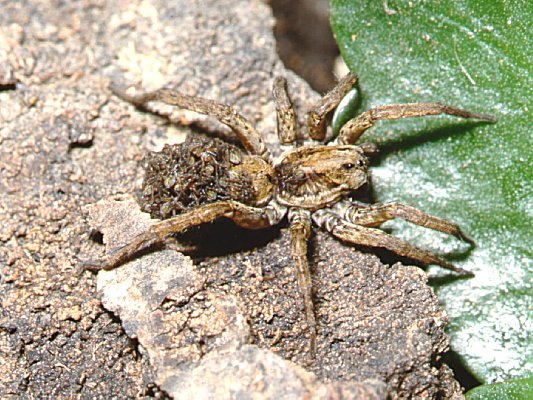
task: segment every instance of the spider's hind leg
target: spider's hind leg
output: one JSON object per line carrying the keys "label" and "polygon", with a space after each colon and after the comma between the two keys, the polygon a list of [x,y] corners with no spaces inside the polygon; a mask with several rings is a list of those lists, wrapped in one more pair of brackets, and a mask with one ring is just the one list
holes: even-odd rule
{"label": "spider's hind leg", "polygon": [[175,106],[214,117],[224,124],[230,127],[235,133],[244,147],[252,154],[258,155],[268,160],[269,155],[268,151],[261,136],[248,120],[231,107],[209,99],[185,95],[173,90],[163,89],[158,90],[135,96],[128,95],[124,89],[112,83],[109,87],[114,94],[126,101],[140,108],[145,108],[146,104],[151,101],[160,101],[166,104]]}
{"label": "spider's hind leg", "polygon": [[127,244],[113,251],[103,260],[95,262],[91,261],[84,263],[84,268],[91,270],[110,270],[134,256],[138,251],[164,239],[170,234],[182,232],[194,226],[213,221],[218,218],[223,217],[231,219],[239,226],[250,229],[262,229],[277,224],[285,214],[285,209],[273,202],[264,208],[257,208],[233,201],[222,201],[203,205],[175,217],[157,222],[146,231],[138,235]]}
{"label": "spider's hind leg", "polygon": [[312,216],[316,224],[324,228],[338,238],[351,244],[384,248],[397,254],[417,261],[427,265],[434,264],[461,274],[465,276],[473,276],[473,273],[449,263],[430,252],[413,246],[401,239],[387,234],[381,230],[358,225],[347,221],[342,218],[333,211],[326,209],[322,209],[315,212]]}

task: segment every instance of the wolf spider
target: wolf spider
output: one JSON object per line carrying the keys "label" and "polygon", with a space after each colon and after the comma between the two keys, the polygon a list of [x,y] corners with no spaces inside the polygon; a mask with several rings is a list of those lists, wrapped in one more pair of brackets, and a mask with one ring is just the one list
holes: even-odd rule
{"label": "wolf spider", "polygon": [[[99,262],[90,262],[86,265],[95,269],[111,269],[130,258],[142,248],[164,240],[168,236],[225,216],[243,228],[260,229],[277,225],[287,214],[292,237],[291,250],[308,326],[311,354],[315,354],[317,327],[312,298],[312,286],[307,257],[307,244],[313,222],[344,242],[359,245],[384,248],[424,264],[435,264],[464,275],[473,274],[448,262],[425,250],[417,248],[398,238],[389,235],[375,228],[387,220],[401,218],[411,223],[468,240],[457,225],[409,206],[395,202],[370,205],[350,200],[349,195],[368,181],[368,156],[373,150],[372,146],[354,144],[363,133],[378,121],[442,114],[495,122],[495,118],[489,115],[475,113],[437,103],[419,103],[395,104],[373,108],[348,121],[330,143],[324,143],[326,134],[326,116],[358,81],[354,75],[348,74],[307,113],[307,131],[314,144],[291,148],[274,160],[269,153],[261,136],[247,120],[231,107],[204,98],[187,96],[174,91],[163,89],[133,97],[112,84],[111,90],[121,98],[142,109],[149,101],[157,101],[212,116],[233,130],[246,152],[217,139],[198,141],[165,147],[161,153],[153,153],[147,167],[142,202],[143,210],[163,219],[124,246],[116,249]],[[288,94],[286,79],[279,77],[274,80],[273,91],[277,115],[277,133],[281,144],[295,144],[297,137],[296,117]]]}

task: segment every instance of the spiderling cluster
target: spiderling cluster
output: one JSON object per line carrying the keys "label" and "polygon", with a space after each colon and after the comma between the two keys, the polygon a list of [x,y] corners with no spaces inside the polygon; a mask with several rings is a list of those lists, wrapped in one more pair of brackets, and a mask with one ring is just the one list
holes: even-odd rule
{"label": "spiderling cluster", "polygon": [[234,146],[219,139],[208,139],[197,137],[184,143],[175,145],[165,145],[161,152],[150,152],[145,159],[145,175],[140,202],[142,210],[150,214],[152,218],[163,219],[171,218],[197,206],[217,200],[234,200],[248,205],[255,195],[250,174],[242,168],[235,168],[242,163],[242,152]]}

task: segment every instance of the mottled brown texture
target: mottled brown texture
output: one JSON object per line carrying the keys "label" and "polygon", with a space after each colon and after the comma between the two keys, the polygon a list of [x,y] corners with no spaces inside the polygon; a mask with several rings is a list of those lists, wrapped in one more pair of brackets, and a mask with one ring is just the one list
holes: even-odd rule
{"label": "mottled brown texture", "polygon": [[234,169],[243,162],[242,150],[218,139],[194,138],[183,143],[174,145],[165,145],[161,152],[150,152],[145,159],[145,175],[141,192],[140,204],[143,211],[149,213],[153,218],[164,219],[175,216],[202,204],[219,200],[232,200],[251,205],[255,205],[256,193],[252,184],[252,177],[246,169]]}
{"label": "mottled brown texture", "polygon": [[[125,267],[98,273],[98,291],[104,305],[119,316],[128,335],[137,338],[156,370],[156,380],[166,392],[179,398],[188,398],[199,391],[213,398],[225,398],[232,392],[253,393],[261,398],[301,398],[306,395],[318,399],[343,390],[350,399],[361,391],[369,398],[384,398],[386,385],[374,379],[367,384],[351,381],[322,384],[316,376],[274,354],[249,344],[255,342],[255,323],[250,323],[250,314],[246,306],[249,299],[248,290],[256,287],[235,277],[230,289],[225,281],[221,284],[192,263],[191,259],[172,250],[159,250],[132,261]],[[119,246],[138,233],[144,231],[156,221],[141,213],[132,196],[123,195],[102,200],[85,208],[91,225],[102,231],[108,248]]]}
{"label": "mottled brown texture", "polygon": [[[105,305],[119,315],[128,334],[137,338],[146,350],[158,372],[158,381],[169,393],[177,393],[190,384],[189,379],[203,371],[221,370],[225,364],[248,365],[249,356],[242,358],[244,354],[253,354],[274,369],[284,368],[286,377],[303,373],[296,365],[268,356],[247,343],[271,350],[287,359],[295,361],[316,374],[316,378],[309,377],[313,383],[291,389],[288,398],[295,397],[300,389],[318,398],[324,389],[315,379],[331,382],[348,393],[354,382],[381,379],[385,377],[392,396],[410,393],[430,397],[434,397],[442,374],[434,365],[432,350],[443,351],[448,344],[442,330],[446,320],[426,282],[425,274],[417,268],[396,264],[388,269],[374,256],[354,252],[349,248],[339,248],[333,240],[319,233],[313,257],[316,267],[314,271],[319,329],[316,360],[310,361],[307,355],[308,342],[305,317],[301,312],[299,299],[294,294],[298,286],[293,273],[290,256],[285,250],[290,242],[288,232],[283,231],[262,250],[255,249],[243,253],[210,258],[195,267],[189,259],[169,250],[159,250],[136,259],[121,268],[100,273],[98,281],[99,292]],[[142,213],[130,195],[103,200],[86,208],[90,224],[103,232],[109,249],[119,246],[155,222]],[[266,388],[283,384],[273,375],[265,374]],[[223,384],[235,386],[244,376],[238,375]],[[230,240],[235,240],[241,233],[235,232]]]}
{"label": "mottled brown texture", "polygon": [[[119,97],[142,109],[154,101],[208,115],[231,128],[249,154],[245,157],[250,163],[242,162],[243,157],[236,147],[226,145],[218,139],[204,140],[193,138],[179,145],[165,146],[161,152],[153,152],[146,167],[141,206],[154,216],[169,220],[155,223],[146,231],[140,233],[124,246],[118,247],[100,261],[90,260],[86,265],[94,270],[101,269],[109,270],[134,257],[139,250],[164,239],[170,234],[179,234],[193,227],[212,222],[222,217],[230,219],[239,226],[251,229],[262,229],[279,224],[287,213],[292,237],[291,253],[308,323],[309,337],[309,356],[315,358],[317,326],[312,297],[312,287],[307,254],[307,242],[310,236],[313,222],[347,243],[383,248],[427,265],[436,264],[453,271],[472,276],[470,272],[457,267],[435,255],[372,227],[394,218],[402,218],[417,225],[465,238],[457,225],[402,204],[368,205],[353,201],[349,196],[368,182],[368,162],[363,149],[347,139],[355,140],[380,119],[398,119],[444,113],[470,118],[488,119],[490,117],[435,103],[397,104],[375,108],[349,121],[341,128],[338,140],[346,144],[339,146],[326,145],[326,141],[298,147],[298,143],[296,115],[291,103],[285,78],[275,77],[273,84],[273,95],[276,107],[278,135],[280,143],[293,145],[274,160],[266,149],[261,135],[246,118],[233,108],[210,99],[185,95],[177,91],[162,89],[133,96],[113,86],[112,90]],[[349,73],[307,112],[307,132],[312,138],[323,140],[326,135],[326,121],[328,112],[334,110],[358,79]],[[258,197],[257,193],[266,193],[263,203]],[[251,188],[261,188],[256,194]],[[337,212],[341,210],[347,208],[351,212]]]}
{"label": "mottled brown texture", "polygon": [[272,94],[275,101],[277,117],[277,130],[279,142],[281,144],[293,144],[298,139],[297,118],[288,93],[287,82],[283,77],[276,77],[274,80]]}
{"label": "mottled brown texture", "polygon": [[[286,75],[297,111],[310,106],[319,98],[307,85],[285,70],[277,58],[271,30],[273,21],[263,3],[256,1],[123,1],[45,2],[0,0],[0,180],[0,377],[0,392],[4,398],[140,398],[164,395],[156,384],[159,358],[151,358],[139,338],[156,342],[140,319],[124,322],[100,304],[104,289],[96,291],[96,275],[78,269],[81,261],[104,254],[102,241],[125,240],[137,224],[149,223],[148,215],[127,220],[116,213],[106,221],[118,224],[106,230],[103,221],[91,231],[85,207],[116,193],[133,193],[141,187],[142,175],[141,161],[148,150],[160,150],[165,143],[181,142],[187,133],[208,130],[230,138],[233,134],[211,120],[177,110],[168,117],[178,125],[138,112],[106,91],[110,80],[121,78],[152,90],[165,85],[233,105],[265,134],[272,153],[277,153],[274,114],[267,83],[276,75]],[[318,347],[328,355],[320,365],[306,366],[338,397],[385,398],[384,380],[392,397],[457,396],[459,390],[449,371],[438,367],[439,355],[447,346],[443,328],[446,319],[421,271],[410,267],[382,265],[375,256],[359,253],[320,233],[314,251],[317,310],[321,333]],[[172,306],[180,305],[196,315],[194,329],[209,335],[206,348],[217,340],[227,308],[215,309],[212,304],[237,301],[231,315],[244,312],[250,317],[250,340],[261,348],[247,351],[249,343],[242,346],[234,371],[253,375],[259,384],[277,370],[281,379],[290,378],[273,366],[286,363],[265,350],[271,348],[283,357],[303,364],[304,322],[295,297],[296,285],[286,250],[290,245],[286,230],[257,233],[224,230],[225,234],[208,233],[203,247],[210,257],[187,267],[186,288],[178,289],[158,306],[161,295],[148,297],[155,312],[175,323]],[[205,375],[201,369],[184,370],[189,390]],[[215,303],[208,304],[208,295],[192,300],[202,281],[207,293],[216,292]],[[172,252],[158,251],[148,255],[159,260],[184,257]],[[128,274],[131,263],[122,270],[135,288],[149,282]],[[209,361],[218,355],[210,351],[204,355],[209,372],[222,364]],[[187,361],[200,354],[178,346],[170,348],[182,352]],[[147,335],[136,338],[128,336],[135,325]],[[374,381],[363,384],[340,381],[374,377]],[[251,386],[243,386],[237,394],[249,395]],[[138,262],[151,268],[159,267],[142,258]],[[171,285],[179,284],[180,273],[169,279]],[[317,383],[308,371],[300,375]],[[282,329],[290,334],[282,338],[277,332]],[[218,387],[228,387],[215,377]],[[106,290],[118,293],[111,284]]]}

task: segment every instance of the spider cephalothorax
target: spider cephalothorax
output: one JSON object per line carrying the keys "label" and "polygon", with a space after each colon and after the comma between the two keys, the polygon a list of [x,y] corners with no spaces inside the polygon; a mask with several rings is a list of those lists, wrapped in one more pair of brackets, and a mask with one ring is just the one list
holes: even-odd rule
{"label": "spider cephalothorax", "polygon": [[[312,223],[330,232],[336,237],[349,243],[383,248],[425,264],[435,264],[466,275],[472,274],[455,266],[427,251],[411,246],[406,242],[374,228],[392,218],[401,218],[418,225],[466,239],[457,225],[403,204],[393,203],[368,205],[351,199],[349,195],[367,182],[368,164],[365,152],[371,147],[355,145],[356,140],[379,120],[445,114],[494,122],[494,117],[470,112],[436,103],[393,104],[372,109],[347,122],[333,143],[324,144],[326,115],[333,110],[356,82],[356,78],[349,73],[308,112],[307,132],[314,144],[288,149],[276,161],[272,159],[260,135],[247,120],[230,107],[206,99],[188,96],[164,89],[133,97],[116,88],[111,88],[118,96],[142,108],[148,101],[159,101],[213,116],[233,129],[246,152],[219,139],[192,139],[182,144],[167,146],[160,152],[152,153],[148,156],[141,201],[142,209],[161,220],[126,245],[113,251],[103,261],[87,263],[87,267],[111,269],[132,256],[143,247],[162,240],[167,236],[222,217],[231,218],[237,225],[251,229],[260,229],[275,225],[288,215],[292,240],[291,250],[309,329],[311,354],[315,352],[317,327],[312,298],[312,288],[307,259],[307,240],[310,236]],[[281,144],[295,144],[297,125],[284,78],[275,78],[273,90],[278,120],[278,134]]]}
{"label": "spider cephalothorax", "polygon": [[276,200],[282,205],[292,207],[299,207],[311,210],[316,210],[331,205],[367,182],[367,169],[368,161],[360,147],[352,145],[344,145],[342,146],[311,146],[301,147],[287,152],[275,163],[276,179]]}

